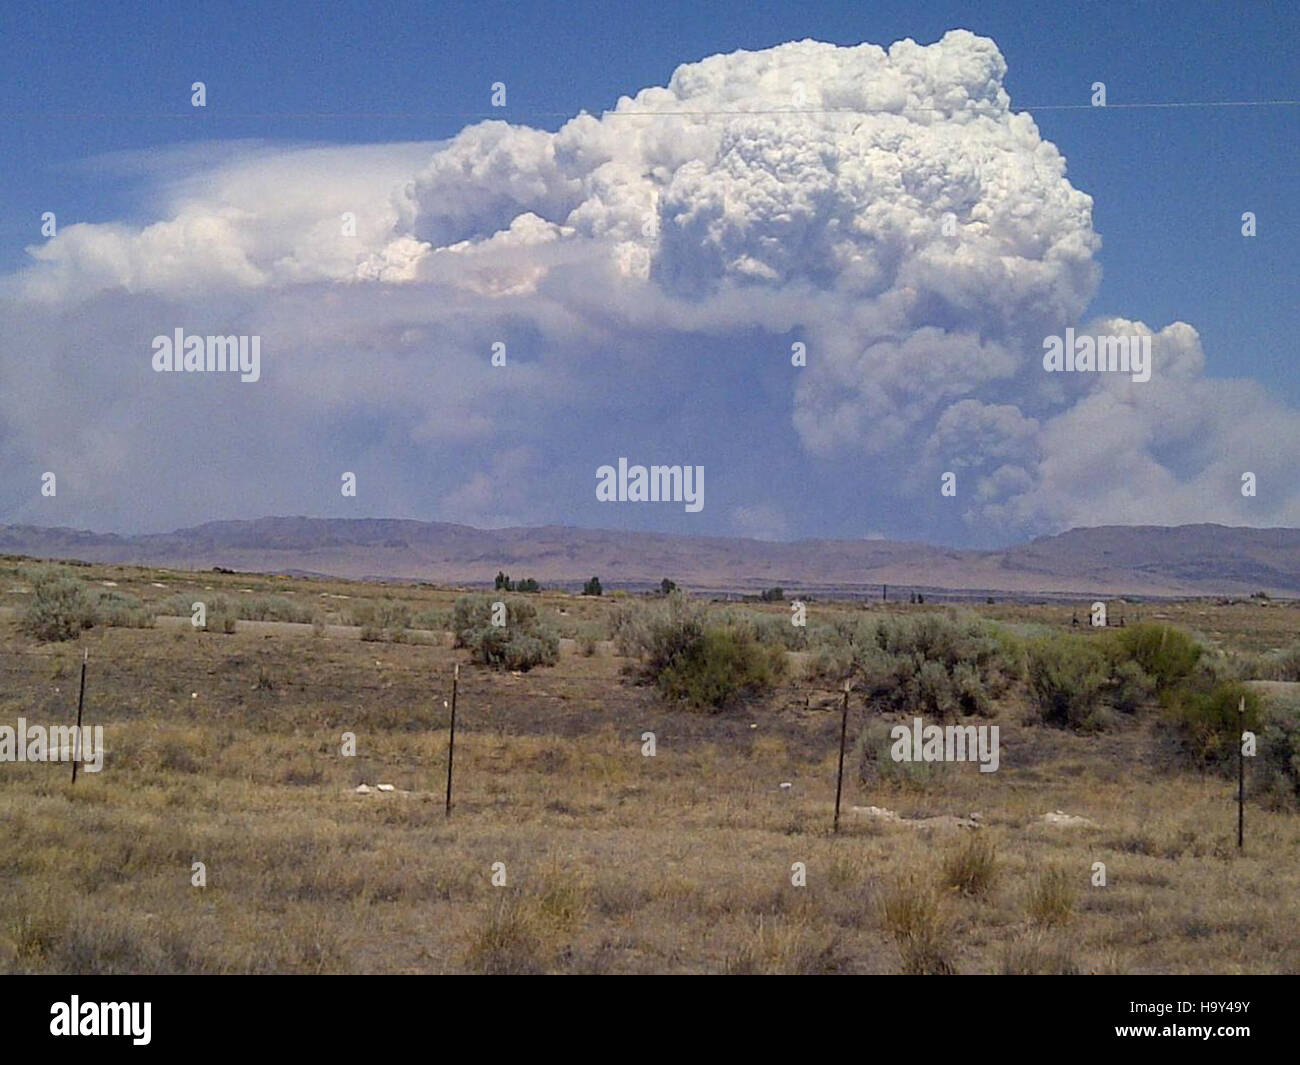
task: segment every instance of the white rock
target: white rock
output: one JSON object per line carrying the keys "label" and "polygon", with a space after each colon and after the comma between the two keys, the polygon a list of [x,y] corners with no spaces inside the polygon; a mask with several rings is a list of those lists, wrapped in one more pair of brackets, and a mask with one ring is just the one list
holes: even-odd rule
{"label": "white rock", "polygon": [[952,815],[940,815],[932,817],[914,818],[902,818],[896,813],[887,809],[872,806],[864,807],[855,806],[850,808],[852,812],[875,819],[914,828],[951,828],[978,829],[982,827],[980,820]]}
{"label": "white rock", "polygon": [[1067,814],[1059,810],[1047,813],[1042,816],[1043,823],[1060,827],[1097,827],[1096,821],[1080,816]]}
{"label": "white rock", "polygon": [[369,794],[372,789],[364,784],[360,784],[353,790],[359,794]]}
{"label": "white rock", "polygon": [[382,792],[391,792],[395,790],[394,786],[390,784],[377,784],[377,789]]}
{"label": "white rock", "polygon": [[781,782],[779,786],[782,790],[787,790],[792,788],[792,782]]}
{"label": "white rock", "polygon": [[852,806],[850,811],[861,815],[881,820],[896,821],[900,820],[899,816],[894,812],[887,809],[873,806]]}

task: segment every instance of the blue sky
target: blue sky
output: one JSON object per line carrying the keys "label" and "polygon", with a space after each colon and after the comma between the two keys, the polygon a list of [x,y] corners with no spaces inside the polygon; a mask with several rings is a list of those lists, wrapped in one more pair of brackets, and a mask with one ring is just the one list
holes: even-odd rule
{"label": "blue sky", "polygon": [[[0,271],[23,269],[43,211],[56,210],[61,228],[76,222],[143,226],[167,216],[170,173],[192,169],[173,149],[197,145],[205,166],[262,145],[360,145],[443,141],[486,113],[491,82],[507,83],[510,106],[491,116],[552,132],[582,109],[598,115],[646,86],[664,85],[678,65],[741,49],[759,50],[806,38],[843,45],[911,39],[928,46],[956,27],[993,39],[1006,61],[1011,110],[1087,102],[1093,81],[1106,82],[1109,104],[1300,99],[1297,9],[1284,3],[1046,4],[1037,3],[705,4],[573,4],[327,4],[309,14],[291,4],[8,4],[0,14],[0,134],[9,163],[0,174]],[[1293,371],[1300,320],[1298,231],[1300,108],[1032,109],[1038,132],[1068,160],[1068,184],[1091,197],[1100,281],[1080,317],[1139,319],[1155,330],[1181,320],[1199,331],[1207,378],[1251,378],[1281,405],[1300,407],[1300,376]],[[469,508],[460,516],[726,533],[913,536],[956,543],[989,543],[1043,530],[1044,517],[1018,526],[940,519],[895,497],[862,509],[827,490],[853,466],[851,454],[829,458],[810,489],[803,453],[768,455],[769,466],[790,488],[780,500],[755,500],[751,509],[779,520],[737,522],[734,512],[756,493],[753,471],[728,499],[725,463],[742,464],[750,429],[706,447],[718,465],[719,507],[693,523],[679,515],[603,511],[595,506]],[[88,496],[45,509],[62,523],[155,529],[198,516],[198,510],[139,495],[130,516]],[[755,405],[789,406],[788,384],[768,371],[735,375],[716,357],[704,381],[732,397],[711,413]],[[379,408],[339,413],[338,431],[387,447],[413,468],[430,460],[422,445]],[[397,491],[363,510],[439,519],[451,483],[426,496]],[[40,519],[23,488],[0,487],[0,521]],[[282,510],[341,514],[339,503],[287,491]],[[661,440],[649,425],[603,447],[604,454]],[[717,348],[676,337],[673,356],[706,361]],[[206,81],[210,106],[189,108],[189,85]],[[1258,215],[1259,237],[1244,240],[1239,216],[1248,209]],[[520,469],[550,460],[521,443]],[[473,479],[472,458],[458,453],[462,489]],[[12,452],[41,465],[29,441]],[[0,420],[0,444],[21,434]],[[1167,510],[1179,518],[1195,511],[1185,501]],[[497,454],[514,429],[498,427]],[[1233,516],[1207,504],[1206,520]]]}

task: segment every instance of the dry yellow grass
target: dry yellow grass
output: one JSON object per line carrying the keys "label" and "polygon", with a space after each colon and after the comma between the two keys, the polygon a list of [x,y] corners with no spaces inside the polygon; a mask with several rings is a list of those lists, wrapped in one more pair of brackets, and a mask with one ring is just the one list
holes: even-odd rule
{"label": "dry yellow grass", "polygon": [[[0,970],[42,972],[1161,972],[1296,972],[1300,962],[1300,817],[1249,807],[1245,853],[1235,850],[1234,781],[1155,769],[1143,719],[1091,738],[1024,724],[1020,706],[1001,707],[1002,769],[981,775],[973,765],[946,766],[918,788],[865,788],[848,772],[841,835],[830,834],[839,715],[802,691],[783,691],[747,709],[711,716],[671,710],[625,678],[608,645],[589,658],[570,646],[558,666],[517,677],[463,666],[458,716],[455,811],[442,814],[450,672],[463,653],[437,643],[363,643],[344,634],[243,626],[234,636],[159,626],[156,630],[91,629],[87,721],[105,726],[106,769],[69,784],[66,765],[0,764]],[[78,645],[36,645],[19,636],[11,614],[0,618],[0,723],[69,721],[75,709]],[[149,597],[219,585],[304,598],[376,593],[358,585],[97,567],[84,574]],[[1202,630],[1266,651],[1294,638],[1293,609],[1185,604],[1148,609],[1202,618]],[[970,851],[969,833],[868,821],[847,808],[880,805],[906,816],[981,812],[996,870]],[[609,603],[547,595],[546,608],[583,623],[599,623]],[[419,608],[449,607],[455,592],[407,586],[384,589]],[[988,613],[1058,625],[1060,607],[986,607]],[[1093,819],[1098,827],[1050,828],[1040,817],[1057,808]],[[394,793],[355,794],[358,783],[395,785]],[[343,732],[356,733],[357,757],[340,756]],[[193,862],[205,863],[207,887],[191,886]],[[641,755],[645,731],[656,733],[657,756]],[[1107,886],[1092,886],[1094,862],[1106,863]],[[850,740],[868,713],[854,700]],[[794,863],[806,866],[806,887],[792,884]],[[23,593],[6,590],[3,606],[21,607]],[[494,862],[504,865],[505,886],[492,884]]]}

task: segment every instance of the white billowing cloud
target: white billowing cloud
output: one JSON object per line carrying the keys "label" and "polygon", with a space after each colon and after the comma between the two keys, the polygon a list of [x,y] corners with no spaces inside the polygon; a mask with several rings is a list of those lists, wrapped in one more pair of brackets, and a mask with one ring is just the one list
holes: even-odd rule
{"label": "white billowing cloud", "polygon": [[[1001,518],[996,508],[997,501],[1020,494],[1031,486],[1038,455],[1039,424],[1011,404],[991,405],[972,399],[963,399],[949,406],[938,419],[924,449],[923,466],[932,471],[952,472],[958,476],[959,498],[969,499],[972,485],[977,503],[988,504],[989,517]],[[913,482],[917,489],[929,490],[934,482],[932,478]]]}
{"label": "white billowing cloud", "polygon": [[500,490],[502,484],[521,485],[539,475],[539,456],[533,448],[525,446],[509,449],[494,456],[486,469],[477,471],[445,497],[443,517],[448,520],[480,527],[500,527],[521,525],[537,516],[526,508],[520,509],[518,495],[512,500]]}
{"label": "white billowing cloud", "polygon": [[[1007,67],[994,42],[958,29],[934,44],[842,47],[807,40],[693,62],[599,116],[581,114],[553,133],[493,120],[468,127],[447,142],[363,147],[259,147],[167,179],[160,220],[146,225],[67,225],[4,284],[6,320],[39,319],[27,332],[34,355],[53,356],[70,315],[100,313],[132,372],[100,365],[71,383],[0,364],[0,460],[35,462],[52,448],[46,418],[78,423],[57,445],[61,461],[104,487],[89,505],[110,507],[114,476],[141,453],[160,381],[140,386],[139,347],[185,312],[221,331],[261,332],[267,339],[265,399],[238,392],[249,437],[300,465],[343,436],[389,458],[382,510],[409,513],[437,500],[436,516],[478,521],[569,519],[549,485],[575,485],[564,501],[591,496],[587,443],[602,456],[621,453],[619,439],[582,439],[582,422],[606,418],[594,432],[652,430],[645,397],[662,398],[661,411],[695,407],[699,384],[680,358],[786,358],[791,338],[807,344],[807,366],[790,367],[783,401],[752,400],[756,427],[722,422],[720,412],[745,418],[747,400],[700,411],[697,432],[766,436],[778,416],[813,478],[822,467],[859,459],[907,518],[925,518],[916,501],[935,494],[939,470],[959,471],[961,513],[970,527],[1021,535],[1083,524],[1224,520],[1300,524],[1300,493],[1280,463],[1300,442],[1300,417],[1250,382],[1209,380],[1199,336],[1183,322],[1155,331],[1153,379],[1043,372],[1042,339],[1081,321],[1100,279],[1091,198],[1070,185],[1063,156],[1011,102],[1002,84]],[[748,487],[759,501],[730,508],[714,531],[797,534],[783,515],[809,511],[768,491],[756,456]],[[154,478],[194,466],[183,443],[157,451]],[[187,402],[210,402],[214,425],[233,398],[191,390]],[[1245,469],[1260,475],[1260,497],[1245,503],[1236,487]],[[1145,324],[1113,318],[1087,329],[1153,333]],[[489,345],[508,341],[509,370],[489,366]],[[721,487],[745,472],[709,464]],[[283,513],[270,489],[257,505]],[[441,471],[436,490],[424,485],[426,468]],[[342,215],[355,216],[356,235],[342,232]]]}
{"label": "white billowing cloud", "polygon": [[465,240],[489,238],[520,214],[532,213],[552,220],[565,216],[580,200],[581,182],[565,174],[557,161],[553,134],[491,120],[468,128],[449,142],[403,191],[403,202],[409,206],[403,221],[410,226],[415,236],[441,247]]}
{"label": "white billowing cloud", "polygon": [[[1182,322],[1154,333],[1142,323],[1111,318],[1092,325],[1093,334],[1151,335],[1153,368],[1150,382],[1134,384],[1127,376],[1107,374],[1063,374],[1082,396],[1046,421],[1036,435],[1036,457],[1028,482],[1011,484],[981,515],[1011,527],[1044,529],[1125,522],[1167,524],[1231,519],[1234,523],[1300,525],[1300,497],[1291,486],[1294,455],[1300,453],[1300,412],[1282,406],[1253,381],[1214,379],[1203,376],[1205,357],[1196,331]],[[1251,499],[1241,496],[1241,475],[1247,471],[1256,474],[1259,495]]]}
{"label": "white billowing cloud", "polygon": [[[431,144],[414,145],[238,150],[224,163],[205,152],[208,165],[193,173],[197,160],[187,157],[190,172],[179,178],[172,175],[175,152],[162,157],[168,183],[161,206],[171,217],[143,226],[80,224],[62,225],[56,237],[27,249],[35,263],[8,286],[20,298],[46,303],[82,301],[105,291],[187,298],[215,290],[246,290],[355,276],[378,249],[387,250],[402,209],[397,191],[416,159],[435,149]],[[356,236],[345,235],[344,214],[352,216]],[[389,250],[390,257],[400,261],[400,250]]]}

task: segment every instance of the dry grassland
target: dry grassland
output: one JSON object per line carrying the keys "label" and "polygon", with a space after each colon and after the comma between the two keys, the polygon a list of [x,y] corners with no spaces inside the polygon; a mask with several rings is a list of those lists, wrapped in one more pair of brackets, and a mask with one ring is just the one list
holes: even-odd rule
{"label": "dry grassland", "polygon": [[[0,764],[0,970],[27,972],[697,972],[1220,973],[1300,971],[1300,816],[1249,806],[1245,854],[1235,850],[1235,780],[1157,768],[1145,714],[1101,735],[1083,736],[1030,723],[1016,699],[998,705],[1002,766],[996,774],[954,764],[910,785],[862,784],[850,757],[841,833],[830,834],[839,725],[837,697],[799,678],[760,701],[715,715],[672,709],[630,678],[608,641],[584,655],[579,642],[598,633],[612,602],[543,593],[539,605],[567,638],[559,665],[518,675],[462,664],[458,711],[455,810],[443,817],[451,668],[469,660],[442,632],[419,633],[405,642],[364,642],[346,625],[348,598],[391,594],[418,610],[450,612],[454,591],[94,566],[78,575],[142,597],[267,594],[292,597],[332,627],[242,622],[233,635],[195,631],[183,620],[146,629],[92,628],[77,642],[38,645],[17,631],[25,593],[16,563],[0,576],[0,721],[71,722],[82,646],[90,650],[86,722],[105,726],[106,768],[70,784],[66,764]],[[1222,645],[1263,652],[1295,641],[1296,608],[1193,603],[1127,605],[1128,617],[1162,615]],[[848,809],[872,804],[908,817],[980,813],[978,831],[875,822]],[[1002,620],[1068,627],[1071,607],[985,605],[978,612]],[[1041,816],[1056,809],[1093,820],[1095,827],[1049,827]],[[850,743],[873,712],[852,698]],[[345,731],[357,735],[357,757],[340,756]],[[193,862],[205,864],[207,887],[191,886]],[[1105,862],[1107,886],[1092,886],[1095,862]],[[644,732],[655,733],[656,756],[642,756]],[[794,863],[806,864],[806,887],[792,884]],[[493,863],[504,863],[505,887],[491,884]],[[862,607],[813,605],[812,616]],[[357,795],[360,783],[396,789]]]}

